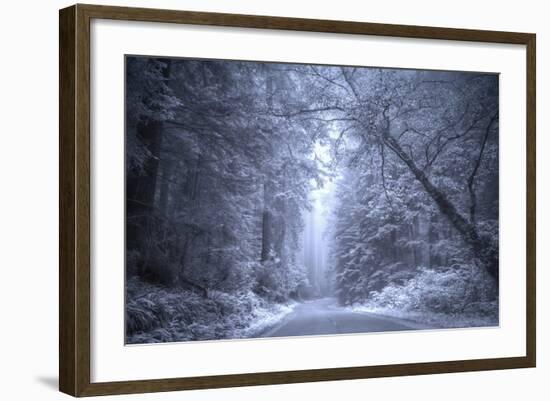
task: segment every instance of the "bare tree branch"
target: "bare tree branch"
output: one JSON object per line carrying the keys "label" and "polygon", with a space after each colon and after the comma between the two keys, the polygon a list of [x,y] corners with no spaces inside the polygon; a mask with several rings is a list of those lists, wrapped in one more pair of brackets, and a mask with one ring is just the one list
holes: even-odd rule
{"label": "bare tree branch", "polygon": [[481,163],[484,151],[489,135],[491,131],[491,127],[498,117],[498,112],[496,112],[491,118],[485,130],[485,132],[480,149],[479,154],[474,164],[474,167],[468,179],[468,185],[467,185],[470,196],[470,220],[472,224],[475,224],[475,219],[477,203],[476,195],[474,185],[476,176]]}

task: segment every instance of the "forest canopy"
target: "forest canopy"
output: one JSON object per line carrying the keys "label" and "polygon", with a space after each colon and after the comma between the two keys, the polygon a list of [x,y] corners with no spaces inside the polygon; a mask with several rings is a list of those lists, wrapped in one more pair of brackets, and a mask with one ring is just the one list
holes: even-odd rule
{"label": "forest canopy", "polygon": [[132,343],[244,337],[255,336],[267,321],[293,302],[334,295],[341,306],[354,305],[431,315],[474,317],[477,324],[494,324],[498,317],[498,74],[373,68],[128,56],[126,60],[126,272],[127,282],[126,341]]}

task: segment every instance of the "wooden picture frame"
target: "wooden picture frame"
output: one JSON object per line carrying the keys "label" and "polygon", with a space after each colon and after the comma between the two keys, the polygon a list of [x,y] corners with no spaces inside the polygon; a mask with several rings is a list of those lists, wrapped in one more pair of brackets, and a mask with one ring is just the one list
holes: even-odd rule
{"label": "wooden picture frame", "polygon": [[[86,5],[79,4],[60,10],[59,22],[60,32],[60,101],[59,105],[60,139],[60,198],[59,209],[60,213],[59,362],[59,387],[62,392],[75,396],[87,396],[243,386],[371,378],[380,377],[535,367],[536,360],[535,195],[535,132],[536,110],[535,76],[536,72],[536,34],[335,21],[244,15]],[[91,352],[90,301],[90,115],[90,21],[97,18],[101,19],[218,26],[397,37],[454,41],[466,41],[524,45],[526,49],[527,93],[526,139],[527,143],[527,185],[526,270],[526,356],[513,357],[389,365],[272,372],[109,382],[90,382]]]}

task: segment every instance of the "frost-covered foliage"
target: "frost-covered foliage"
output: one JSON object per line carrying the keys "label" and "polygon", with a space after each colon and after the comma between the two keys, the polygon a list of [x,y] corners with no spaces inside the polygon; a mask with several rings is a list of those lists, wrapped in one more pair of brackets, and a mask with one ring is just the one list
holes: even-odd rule
{"label": "frost-covered foliage", "polygon": [[[342,159],[341,176],[337,182],[336,204],[333,215],[332,254],[337,295],[342,304],[368,303],[372,308],[378,302],[382,308],[393,302],[394,309],[410,308],[428,313],[474,313],[484,314],[487,304],[496,305],[498,298],[498,156],[498,80],[492,75],[459,73],[379,70],[375,71],[355,70],[354,75],[343,72],[337,83],[354,92],[345,117],[356,121],[357,125],[347,126],[347,139],[339,142]],[[465,271],[480,273],[467,283],[463,279]]]}
{"label": "frost-covered foliage", "polygon": [[289,299],[301,299],[304,291],[308,288],[309,284],[306,274],[304,266],[290,264],[287,269],[280,269],[276,266],[281,262],[276,259],[273,259],[264,263],[258,265],[254,272],[255,276],[255,283],[254,292],[266,299],[275,302],[283,302]]}
{"label": "frost-covered foliage", "polygon": [[[201,301],[203,306],[213,307],[214,298],[228,297],[238,303],[256,299],[281,305],[302,297],[309,285],[302,265],[297,258],[303,226],[302,215],[309,205],[308,195],[321,174],[311,151],[317,140],[327,134],[313,121],[291,121],[280,111],[289,104],[288,94],[296,85],[297,76],[283,65],[251,63],[136,57],[127,57],[127,167],[127,266],[127,275],[171,295],[165,299],[152,293],[153,301],[144,299],[139,302],[159,303],[158,308],[171,308],[169,315],[188,319],[188,312],[171,306],[181,294]],[[134,320],[157,326],[164,315],[163,309],[140,308]],[[213,319],[214,313],[199,307],[194,318],[203,313]],[[133,304],[128,302],[128,313],[133,312]],[[145,319],[158,312],[159,317]],[[175,324],[172,318],[171,326],[176,333]]]}
{"label": "frost-covered foliage", "polygon": [[230,294],[216,291],[211,293],[207,299],[191,291],[184,291],[141,282],[138,278],[132,278],[127,284],[126,323],[126,344],[187,341],[192,340],[208,340],[230,338],[246,338],[260,334],[263,330],[276,323],[292,310],[295,303],[275,304],[268,302],[250,291],[241,291]]}
{"label": "frost-covered foliage", "polygon": [[[489,74],[403,70],[129,56],[126,62],[126,205],[127,337],[131,343],[247,336],[252,328],[278,314],[290,302],[334,290],[342,304],[383,303],[406,296],[408,310],[436,313],[483,313],[485,306],[498,303],[498,76]],[[333,179],[336,188],[329,236],[332,285],[321,285],[314,264],[300,259],[305,215],[312,212],[311,192]],[[309,261],[320,257],[321,251],[309,249]],[[461,280],[466,271],[479,282]],[[418,306],[409,305],[418,296]],[[432,290],[419,290],[421,284]]]}
{"label": "frost-covered foliage", "polygon": [[465,312],[471,310],[478,303],[488,303],[495,299],[495,289],[476,266],[465,266],[455,265],[445,269],[435,269],[420,268],[418,273],[401,285],[393,284],[385,287],[379,291],[372,293],[369,302],[375,305],[388,308],[452,314]]}
{"label": "frost-covered foliage", "polygon": [[409,319],[428,324],[432,327],[473,327],[498,325],[499,309],[494,285],[484,276],[484,272],[475,266],[454,265],[447,269],[435,269],[420,268],[414,276],[400,285],[395,283],[388,285],[381,290],[373,292],[365,303],[356,305],[352,309],[360,311],[366,311]]}

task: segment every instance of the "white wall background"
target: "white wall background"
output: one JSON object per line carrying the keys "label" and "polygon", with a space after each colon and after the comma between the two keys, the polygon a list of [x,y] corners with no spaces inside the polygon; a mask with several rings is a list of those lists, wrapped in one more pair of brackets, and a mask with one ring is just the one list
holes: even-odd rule
{"label": "white wall background", "polygon": [[[8,400],[55,400],[67,397],[57,392],[57,237],[58,144],[57,140],[58,80],[58,9],[72,3],[60,0],[28,1],[4,3],[0,25],[2,58],[0,62],[0,180],[2,191],[0,199],[0,396]],[[538,36],[538,234],[538,367],[534,369],[317,383],[127,396],[107,397],[101,399],[172,400],[259,400],[265,401],[290,399],[345,400],[365,399],[452,400],[477,399],[513,400],[521,399],[546,400],[550,391],[545,380],[550,374],[550,349],[545,341],[548,335],[550,296],[545,290],[547,279],[545,267],[550,261],[550,253],[543,248],[550,233],[550,211],[544,206],[550,202],[550,189],[548,182],[550,139],[546,135],[550,122],[545,112],[549,107],[550,33],[544,2],[527,0],[521,2],[464,0],[452,2],[391,0],[372,3],[350,0],[325,2],[301,0],[230,1],[198,0],[118,1],[114,3],[99,0],[95,3],[135,6],[377,22],[535,32]]]}

